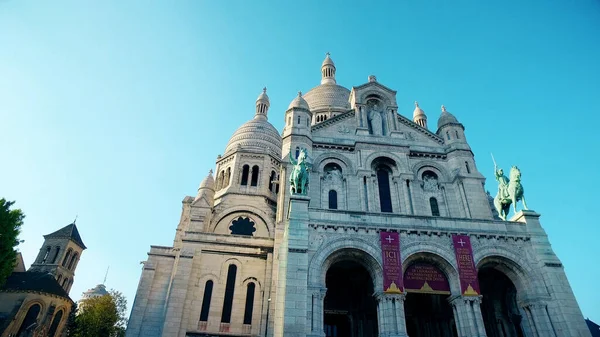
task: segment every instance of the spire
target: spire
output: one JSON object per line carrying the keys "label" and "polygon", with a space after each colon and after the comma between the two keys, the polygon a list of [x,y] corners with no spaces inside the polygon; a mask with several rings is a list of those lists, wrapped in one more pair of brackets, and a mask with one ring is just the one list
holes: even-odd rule
{"label": "spire", "polygon": [[418,102],[416,101],[414,102],[415,106],[415,109],[413,113],[413,122],[424,128],[427,128],[427,117],[424,112],[419,106]]}
{"label": "spire", "polygon": [[107,271],[106,271],[104,279],[102,284],[105,285],[106,283],[108,273],[109,269],[109,265],[107,268]]}
{"label": "spire", "polygon": [[336,84],[335,75],[336,69],[335,65],[333,61],[330,57],[330,53],[328,52],[327,51],[325,59],[322,64],[321,70],[322,76],[321,84]]}
{"label": "spire", "polygon": [[267,119],[267,115],[270,104],[269,98],[266,93],[267,89],[268,88],[264,87],[262,92],[258,97],[256,101],[256,106],[255,119]]}

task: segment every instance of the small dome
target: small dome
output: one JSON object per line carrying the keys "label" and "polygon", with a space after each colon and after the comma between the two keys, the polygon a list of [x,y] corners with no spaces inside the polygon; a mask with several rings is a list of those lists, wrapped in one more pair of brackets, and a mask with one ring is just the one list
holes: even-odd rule
{"label": "small dome", "polygon": [[332,108],[333,109],[338,108],[336,109],[350,110],[350,105],[349,100],[350,94],[350,90],[337,84],[322,84],[312,89],[303,96],[311,110]]}
{"label": "small dome", "polygon": [[82,296],[82,300],[85,299],[91,298],[98,297],[108,294],[108,292],[106,289],[105,285],[101,284],[100,284],[95,287],[84,292]]}
{"label": "small dome", "polygon": [[334,66],[335,68],[335,65],[333,61],[330,56],[330,52],[326,53],[326,57],[323,62],[322,65],[322,67],[328,65]]}
{"label": "small dome", "polygon": [[215,185],[215,181],[213,175],[212,176],[213,171],[211,170],[210,169],[209,173],[201,183],[199,187],[199,189],[205,188],[209,189],[214,190]]}
{"label": "small dome", "polygon": [[445,125],[450,124],[459,124],[459,123],[455,116],[448,112],[444,106],[442,105],[441,109],[442,113],[439,118],[438,121],[437,126],[438,124],[438,129]]}
{"label": "small dome", "polygon": [[413,112],[413,118],[417,118],[415,117],[419,116],[425,115],[425,113],[419,106],[418,102],[416,101],[413,103],[415,104],[415,108]]}
{"label": "small dome", "polygon": [[298,92],[298,96],[292,101],[288,107],[288,110],[294,108],[300,108],[308,110],[310,109],[308,104],[304,98],[302,96],[302,92]]}
{"label": "small dome", "polygon": [[258,97],[256,101],[257,103],[261,102],[265,104],[270,105],[270,101],[268,96],[266,93],[267,89],[266,86]]}
{"label": "small dome", "polygon": [[241,126],[236,130],[230,139],[226,147],[225,154],[235,150],[239,147],[245,149],[253,149],[263,151],[267,149],[274,157],[281,158],[282,139],[278,131],[265,119],[252,119]]}

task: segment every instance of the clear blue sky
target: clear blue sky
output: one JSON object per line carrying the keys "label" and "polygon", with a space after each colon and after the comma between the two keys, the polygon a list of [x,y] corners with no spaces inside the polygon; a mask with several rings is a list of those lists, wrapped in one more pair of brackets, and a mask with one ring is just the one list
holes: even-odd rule
{"label": "clear blue sky", "polygon": [[27,215],[21,236],[25,241],[20,247],[28,266],[34,259],[45,235],[69,223],[78,215],[77,225],[88,248],[81,258],[71,296],[77,301],[82,292],[101,282],[110,264],[107,286],[124,292],[131,305],[149,245],[171,245],[184,196],[193,194],[237,127],[253,116],[255,99],[265,85],[271,98],[270,121],[281,131],[284,111],[299,90],[306,91],[320,83],[320,64],[328,50],[336,63],[338,83],[348,87],[365,83],[369,74],[375,74],[380,82],[398,91],[399,113],[410,117],[416,99],[428,115],[430,125],[435,127],[441,103],[463,123],[480,171],[488,177],[487,189],[495,191],[491,151],[501,166],[520,165],[529,206],[538,212],[556,252],[561,259],[585,316],[600,322],[599,267],[598,175],[600,71],[600,2],[593,0],[565,1],[392,1],[385,3],[334,1],[31,1],[0,0],[0,142],[3,148],[0,169],[0,196],[14,201]]}

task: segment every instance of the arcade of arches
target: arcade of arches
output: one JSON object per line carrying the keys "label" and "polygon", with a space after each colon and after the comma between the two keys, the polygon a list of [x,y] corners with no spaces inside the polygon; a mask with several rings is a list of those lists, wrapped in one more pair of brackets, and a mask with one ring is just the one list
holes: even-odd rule
{"label": "arcade of arches", "polygon": [[447,274],[434,263],[421,260],[411,261],[404,269],[405,294],[385,294],[378,290],[371,273],[377,271],[381,272],[381,267],[374,268],[354,255],[351,259],[337,258],[326,271],[326,293],[323,303],[323,323],[322,327],[326,337],[373,337],[382,335],[420,337],[448,337],[471,336],[506,337],[523,337],[536,336],[528,327],[527,318],[523,315],[527,309],[520,309],[517,303],[517,289],[508,276],[491,265],[482,265],[478,271],[479,282],[482,296],[469,297],[451,294],[451,289]]}

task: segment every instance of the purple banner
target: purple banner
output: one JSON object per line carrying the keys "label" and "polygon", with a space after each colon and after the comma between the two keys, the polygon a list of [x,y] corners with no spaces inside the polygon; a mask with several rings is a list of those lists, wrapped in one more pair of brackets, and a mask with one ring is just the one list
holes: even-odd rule
{"label": "purple banner", "polygon": [[400,245],[399,234],[395,232],[387,232],[381,231],[380,235],[383,263],[383,288],[385,293],[402,293],[403,291],[402,269],[400,251]]}
{"label": "purple banner", "polygon": [[424,263],[416,263],[409,266],[404,273],[404,285],[406,292],[438,294],[450,294],[450,288],[448,280],[442,272],[436,267],[430,264]]}
{"label": "purple banner", "polygon": [[470,241],[470,237],[466,235],[453,235],[452,239],[453,241],[461,286],[461,293],[466,296],[476,296],[480,294],[480,291],[477,274],[473,259],[472,248]]}

